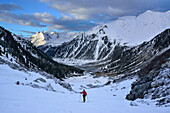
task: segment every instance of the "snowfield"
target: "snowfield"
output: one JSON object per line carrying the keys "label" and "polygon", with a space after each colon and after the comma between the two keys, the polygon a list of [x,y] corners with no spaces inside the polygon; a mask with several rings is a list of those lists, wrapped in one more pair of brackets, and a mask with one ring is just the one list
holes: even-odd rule
{"label": "snowfield", "polygon": [[[40,44],[39,49],[41,50],[50,56],[56,61],[64,63],[68,61],[69,64],[73,65],[77,63],[79,64],[83,64],[86,62],[90,63],[92,61],[96,62],[94,61],[106,60],[113,55],[115,50],[116,52],[117,47],[122,46],[128,46],[128,48],[131,48],[138,45],[143,43],[145,41],[149,41],[159,34],[170,28],[170,12],[159,12],[149,11],[149,10],[137,16],[129,16],[121,17],[116,20],[112,21],[112,22],[101,25],[99,25],[85,32],[81,32],[77,33],[74,35],[59,35],[59,39],[58,37],[55,42],[53,38],[48,38],[49,35],[34,35],[31,42],[35,45],[37,46]],[[47,39],[45,44],[41,44],[36,40],[40,39]],[[60,38],[62,43],[58,44],[57,42]],[[72,60],[74,62],[71,64]],[[35,43],[38,42],[38,44]]]}
{"label": "snowfield", "polygon": [[[147,11],[137,16],[126,16],[120,17],[116,20],[106,24],[97,26],[93,28],[86,32],[87,35],[94,34],[98,32],[100,28],[104,28],[104,34],[100,33],[99,34],[98,33],[99,37],[105,36],[106,33],[110,41],[111,39],[112,41],[113,42],[116,38],[116,40],[121,42],[122,43],[127,43],[130,45],[138,45],[145,41],[149,41],[150,40],[159,33],[170,27],[170,11],[164,12],[157,12],[149,10],[147,10]],[[105,28],[102,26],[108,26]]]}
{"label": "snowfield", "polygon": [[[72,86],[73,90],[78,92],[82,91],[85,87],[88,94],[86,103],[82,103],[82,96],[78,93],[73,92],[68,90],[64,88],[58,84],[59,80],[46,77],[38,73],[32,72],[28,72],[20,71],[12,69],[7,65],[0,65],[0,113],[170,113],[170,107],[157,107],[154,101],[148,100],[136,100],[133,102],[126,100],[125,98],[127,94],[130,91],[131,83],[136,80],[135,78],[131,79],[125,80],[119,83],[112,83],[108,85],[102,85],[113,79],[108,77],[96,77],[89,74],[85,74],[85,76],[73,77],[65,79],[63,83],[68,83]],[[98,88],[89,88],[93,86],[98,86]],[[18,80],[20,83],[18,86],[16,83]]]}

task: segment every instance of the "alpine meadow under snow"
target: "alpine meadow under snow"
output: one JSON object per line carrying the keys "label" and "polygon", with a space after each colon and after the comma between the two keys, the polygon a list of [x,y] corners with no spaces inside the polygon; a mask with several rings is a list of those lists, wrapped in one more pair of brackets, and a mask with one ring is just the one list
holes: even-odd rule
{"label": "alpine meadow under snow", "polygon": [[[137,16],[129,16],[121,17],[114,21],[109,23],[97,26],[85,32],[74,33],[38,32],[32,36],[27,40],[20,37],[14,34],[2,27],[0,27],[0,105],[0,113],[152,113],[170,113],[170,11],[164,12],[156,12],[148,10],[144,13]],[[87,91],[86,102],[84,102],[80,92],[85,89]]]}

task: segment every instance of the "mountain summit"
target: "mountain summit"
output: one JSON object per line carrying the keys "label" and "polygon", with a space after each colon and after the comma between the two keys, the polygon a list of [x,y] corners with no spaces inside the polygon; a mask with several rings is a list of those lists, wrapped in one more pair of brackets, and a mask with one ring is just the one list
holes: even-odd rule
{"label": "mountain summit", "polygon": [[38,49],[31,43],[28,41],[10,32],[2,27],[0,27],[0,64],[8,64],[12,66],[13,68],[20,67],[26,68],[28,70],[38,71],[37,70],[44,72],[54,75],[57,78],[63,78],[70,74],[75,72],[79,72],[82,73],[83,71],[79,69],[69,66],[55,62],[55,61]]}
{"label": "mountain summit", "polygon": [[73,39],[75,34],[73,33],[64,33],[50,32],[51,33],[44,31],[40,32],[38,32],[30,37],[30,39],[29,39],[31,42],[32,43],[36,46],[47,45],[54,45],[56,46],[61,44],[65,42],[67,42]]}
{"label": "mountain summit", "polygon": [[170,28],[170,12],[162,12],[146,11],[146,12],[137,16],[129,16],[121,17],[114,21],[113,22],[102,25],[97,26],[93,28],[86,32],[84,32],[78,33],[74,39],[68,42],[64,43],[60,45],[43,45],[39,48],[50,56],[54,58],[65,58],[93,60],[100,60],[105,59],[113,53],[114,48],[120,45],[126,45],[133,46],[137,44],[141,44],[142,42],[151,40],[152,38],[163,31],[168,28]]}

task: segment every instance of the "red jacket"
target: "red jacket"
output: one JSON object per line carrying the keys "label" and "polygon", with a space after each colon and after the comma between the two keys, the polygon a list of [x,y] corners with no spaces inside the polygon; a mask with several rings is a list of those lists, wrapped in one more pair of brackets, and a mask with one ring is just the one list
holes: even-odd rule
{"label": "red jacket", "polygon": [[87,95],[86,91],[82,91],[81,93],[80,91],[80,94]]}

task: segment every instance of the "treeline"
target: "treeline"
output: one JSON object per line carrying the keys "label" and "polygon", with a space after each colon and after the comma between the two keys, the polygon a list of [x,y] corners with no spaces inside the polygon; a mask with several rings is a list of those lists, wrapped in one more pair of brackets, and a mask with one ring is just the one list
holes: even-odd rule
{"label": "treeline", "polygon": [[[60,79],[65,77],[69,74],[75,72],[82,73],[83,71],[74,67],[70,66],[65,66],[67,65],[61,64],[56,62],[44,53],[31,44],[30,42],[26,40],[14,35],[17,39],[17,42],[14,38],[10,32],[1,27],[0,28],[1,32],[2,31],[0,34],[0,45],[5,49],[3,50],[2,51],[0,47],[0,55],[5,54],[10,54],[15,58],[16,58],[18,62],[22,64],[27,68],[37,68],[46,72],[50,74],[52,74],[56,77]],[[2,39],[3,38],[5,39]]]}

